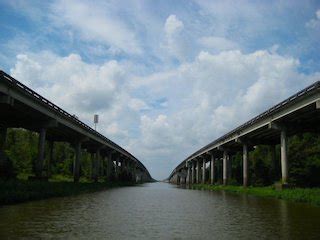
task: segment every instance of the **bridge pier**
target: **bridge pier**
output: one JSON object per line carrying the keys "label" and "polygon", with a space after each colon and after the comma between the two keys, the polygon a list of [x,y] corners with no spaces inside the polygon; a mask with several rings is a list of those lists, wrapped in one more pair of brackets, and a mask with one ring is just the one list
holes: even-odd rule
{"label": "bridge pier", "polygon": [[210,156],[210,183],[213,184],[214,184],[215,178],[215,159],[213,153],[211,153]]}
{"label": "bridge pier", "polygon": [[202,182],[204,185],[206,178],[206,160],[204,156],[202,164]]}
{"label": "bridge pier", "polygon": [[223,153],[223,185],[227,185],[228,178],[227,173],[228,175],[228,154],[226,150],[224,150]]}
{"label": "bridge pier", "polygon": [[196,167],[196,183],[199,184],[200,182],[200,162],[198,158],[196,161],[197,166]]}
{"label": "bridge pier", "polygon": [[195,182],[195,162],[193,161],[191,162],[192,164],[191,179],[191,183],[194,184]]}
{"label": "bridge pier", "polygon": [[243,144],[243,187],[247,187],[248,183],[248,148],[247,144]]}
{"label": "bridge pier", "polygon": [[34,169],[36,178],[40,178],[42,177],[44,158],[45,150],[46,132],[46,128],[41,128],[39,132],[38,152],[38,156],[35,163]]}
{"label": "bridge pier", "polygon": [[187,176],[186,183],[189,184],[191,183],[191,171],[189,163],[187,161],[186,165],[187,163]]}
{"label": "bridge pier", "polygon": [[74,181],[75,183],[79,182],[80,176],[80,168],[81,152],[81,141],[77,141],[79,142],[76,142],[75,147],[75,155],[73,169]]}
{"label": "bridge pier", "polygon": [[288,184],[288,165],[287,148],[287,137],[286,130],[283,128],[281,131],[281,138],[280,136],[281,142],[281,164],[282,182],[284,184]]}

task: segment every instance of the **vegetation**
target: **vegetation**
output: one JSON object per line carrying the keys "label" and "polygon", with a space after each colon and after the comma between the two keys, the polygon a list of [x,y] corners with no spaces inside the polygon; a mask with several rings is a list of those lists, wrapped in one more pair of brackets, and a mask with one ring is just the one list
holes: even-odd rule
{"label": "vegetation", "polygon": [[245,188],[241,186],[226,186],[220,185],[198,184],[194,184],[191,188],[197,189],[210,190],[215,191],[219,191],[223,190],[229,192],[238,193],[242,193],[256,196],[267,197],[271,197],[298,202],[309,203],[315,205],[320,206],[320,188],[294,188],[284,189],[280,191],[275,189],[276,188],[272,186],[264,187],[249,187]]}
{"label": "vegetation", "polygon": [[44,199],[54,197],[58,197],[76,195],[84,193],[87,193],[104,190],[114,187],[126,186],[133,185],[133,183],[127,182],[98,182],[96,183],[87,181],[83,181],[76,184],[63,178],[63,181],[58,181],[56,180],[48,182],[44,181],[34,181],[18,180],[0,181],[0,205],[17,203],[26,201]]}
{"label": "vegetation", "polygon": [[[320,187],[320,136],[309,133],[298,135],[296,135],[289,138],[288,147],[289,169],[289,182],[291,186],[306,188],[315,187]],[[248,164],[249,170],[249,185],[254,186],[269,186],[280,180],[281,176],[280,171],[280,147],[278,144],[275,148],[275,156],[273,161],[272,152],[270,146],[262,145],[258,145],[254,150],[250,151]],[[242,185],[242,153],[239,152],[231,157],[232,163],[230,185]],[[222,161],[216,167],[216,171],[218,174],[216,181],[221,183],[222,175]]]}
{"label": "vegetation", "polygon": [[[50,144],[46,144],[44,167],[44,175],[49,176],[49,181],[32,181],[27,179],[31,176],[34,176],[33,172],[34,166],[38,151],[38,134],[33,132],[22,129],[8,129],[4,152],[0,150],[0,205],[5,204],[9,204],[33,200],[43,199],[53,197],[67,196],[104,190],[112,187],[134,185],[128,180],[132,178],[123,172],[118,175],[122,182],[108,181],[102,179],[96,183],[91,180],[92,166],[91,155],[85,151],[82,152],[81,167],[81,176],[80,183],[74,184],[72,171],[75,154],[73,147],[68,143],[56,142],[50,155]],[[103,171],[106,172],[106,165],[105,163]],[[114,180],[114,176],[111,176],[111,180]]]}

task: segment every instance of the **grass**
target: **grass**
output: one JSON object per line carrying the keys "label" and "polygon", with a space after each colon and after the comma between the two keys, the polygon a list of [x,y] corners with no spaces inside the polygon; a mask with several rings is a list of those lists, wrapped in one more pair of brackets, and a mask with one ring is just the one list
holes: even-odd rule
{"label": "grass", "polygon": [[21,179],[6,181],[0,181],[0,205],[4,205],[24,202],[34,200],[47,199],[47,198],[68,196],[77,195],[85,193],[89,193],[104,190],[115,187],[135,185],[133,183],[125,182],[98,182],[96,183],[83,179],[78,183],[74,183],[70,181],[70,178],[61,176],[53,176],[53,177],[49,182],[41,181],[29,181]]}
{"label": "grass", "polygon": [[245,188],[241,186],[226,186],[220,185],[198,184],[194,184],[191,188],[198,189],[217,191],[221,191],[223,190],[229,192],[241,194],[242,193],[261,197],[265,197],[281,199],[297,202],[309,203],[313,205],[320,206],[320,188],[292,188],[277,190],[272,186],[264,187],[249,187]]}

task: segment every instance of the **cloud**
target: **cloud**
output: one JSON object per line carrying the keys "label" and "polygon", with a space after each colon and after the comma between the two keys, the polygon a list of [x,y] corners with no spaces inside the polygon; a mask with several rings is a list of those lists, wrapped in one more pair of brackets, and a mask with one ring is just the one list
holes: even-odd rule
{"label": "cloud", "polygon": [[312,19],[306,23],[306,27],[313,29],[320,29],[320,9],[317,10],[315,16],[316,14],[315,18]]}
{"label": "cloud", "polygon": [[229,50],[239,49],[239,48],[238,44],[232,41],[222,37],[217,37],[212,36],[208,37],[201,37],[198,41],[203,47],[214,50],[216,52],[224,51]]}
{"label": "cloud", "polygon": [[193,62],[182,64],[174,71],[153,74],[141,80],[139,87],[147,86],[152,95],[163,96],[167,99],[169,108],[163,113],[153,116],[142,116],[140,123],[141,134],[139,138],[131,142],[130,149],[139,148],[139,155],[145,158],[148,166],[161,169],[165,166],[172,169],[182,160],[194,151],[230,130],[241,124],[319,78],[320,74],[316,73],[309,75],[299,73],[300,62],[296,59],[280,55],[276,53],[264,50],[245,54],[240,51],[225,51],[218,54],[211,54],[207,52],[200,52]]}
{"label": "cloud", "polygon": [[165,30],[165,32],[168,37],[172,37],[174,35],[178,33],[182,30],[184,26],[183,22],[179,20],[176,16],[177,15],[170,15],[166,20],[164,28]]}
{"label": "cloud", "polygon": [[[81,120],[92,126],[92,121],[93,114],[98,113],[100,116],[100,121],[98,127],[104,134],[113,139],[117,139],[120,143],[125,144],[128,139],[128,131],[125,127],[133,123],[138,117],[136,111],[144,107],[143,101],[138,100],[130,97],[126,89],[126,80],[130,77],[125,73],[128,69],[126,65],[120,64],[114,60],[105,62],[99,65],[85,63],[79,55],[73,54],[63,57],[58,56],[50,52],[43,52],[36,54],[21,54],[17,56],[17,61],[15,65],[10,71],[13,76],[72,114],[75,114]],[[126,105],[128,101],[132,104],[130,106]],[[124,122],[126,126],[122,126]]]}
{"label": "cloud", "polygon": [[186,36],[183,31],[184,27],[184,25],[182,21],[175,15],[170,15],[166,20],[164,26],[165,39],[162,48],[164,48],[169,56],[174,58],[179,61],[184,61],[187,59],[188,55],[188,50],[189,43]]}
{"label": "cloud", "polygon": [[103,44],[109,46],[110,50],[105,53],[110,53],[117,54],[121,51],[128,54],[141,54],[142,50],[138,43],[135,33],[127,23],[121,20],[117,15],[113,13],[113,6],[110,4],[106,4],[95,2],[95,5],[85,1],[57,1],[52,4],[52,19],[57,25],[57,27],[70,27],[70,31],[75,31],[85,41],[93,42]]}

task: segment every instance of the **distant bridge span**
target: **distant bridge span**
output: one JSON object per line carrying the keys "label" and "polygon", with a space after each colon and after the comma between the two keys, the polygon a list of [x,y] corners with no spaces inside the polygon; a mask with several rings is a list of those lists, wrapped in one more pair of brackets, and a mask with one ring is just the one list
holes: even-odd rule
{"label": "distant bridge span", "polygon": [[[44,154],[46,141],[50,143],[57,141],[71,143],[75,150],[75,156],[73,173],[75,182],[79,181],[80,175],[81,155],[82,149],[86,149],[92,156],[93,166],[93,176],[96,181],[100,174],[104,174],[108,177],[114,175],[116,179],[120,172],[124,171],[130,175],[133,181],[151,181],[152,177],[144,165],[140,161],[127,151],[115,143],[93,129],[72,115],[62,109],[23,84],[2,71],[0,71],[0,151],[4,150],[3,149],[8,128],[22,128],[37,132],[39,133],[39,139],[38,158],[35,167],[35,174],[38,179],[43,177]],[[104,163],[108,165],[106,173],[99,172],[99,166]]]}
{"label": "distant bridge span", "polygon": [[[320,81],[318,81],[297,93],[247,122],[203,147],[182,161],[172,172],[168,178],[169,182],[176,183],[184,182],[191,183],[204,183],[206,178],[206,166],[209,161],[210,183],[214,184],[217,177],[217,167],[214,166],[222,160],[222,168],[223,184],[226,185],[230,176],[230,164],[231,166],[230,154],[242,151],[243,155],[243,185],[247,187],[248,181],[248,152],[255,146],[261,144],[270,146],[270,150],[273,152],[272,156],[275,157],[275,145],[280,144],[281,148],[281,179],[283,184],[287,184],[288,180],[288,167],[287,144],[287,137],[298,133],[309,132],[320,133]],[[185,178],[181,179],[181,172],[187,172]]]}

